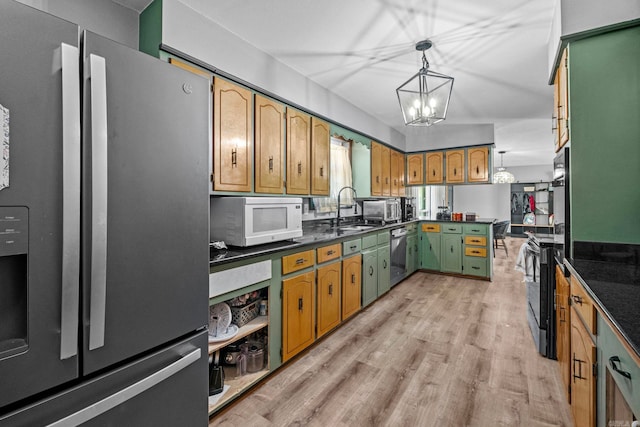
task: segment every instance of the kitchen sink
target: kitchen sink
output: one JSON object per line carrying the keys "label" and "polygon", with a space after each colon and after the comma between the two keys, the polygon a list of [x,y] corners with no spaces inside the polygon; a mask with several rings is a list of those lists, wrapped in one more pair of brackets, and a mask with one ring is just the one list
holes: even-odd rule
{"label": "kitchen sink", "polygon": [[339,228],[339,230],[344,231],[362,231],[372,229],[376,227],[372,225],[351,225],[349,226],[343,226]]}

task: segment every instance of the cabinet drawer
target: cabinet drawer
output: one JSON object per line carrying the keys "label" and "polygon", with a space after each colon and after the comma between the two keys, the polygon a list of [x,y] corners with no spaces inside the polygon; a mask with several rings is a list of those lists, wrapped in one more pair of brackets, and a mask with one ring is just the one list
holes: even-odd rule
{"label": "cabinet drawer", "polygon": [[469,245],[486,246],[487,242],[487,238],[483,236],[465,236],[464,243],[467,245]]}
{"label": "cabinet drawer", "polygon": [[284,275],[293,272],[312,266],[315,262],[314,257],[314,250],[310,250],[308,251],[300,252],[298,253],[282,257],[282,271]]}
{"label": "cabinet drawer", "polygon": [[377,245],[377,241],[378,237],[376,233],[372,235],[368,235],[363,237],[362,240],[362,249],[365,249],[373,247]]}
{"label": "cabinet drawer", "polygon": [[581,284],[574,276],[571,276],[570,290],[571,294],[570,296],[571,304],[583,319],[586,328],[590,333],[595,335],[597,333],[596,324],[596,317],[597,313],[593,301]]}
{"label": "cabinet drawer", "polygon": [[443,224],[443,225],[442,229],[443,233],[457,234],[461,234],[462,232],[462,224],[452,224],[446,223],[448,224]]}
{"label": "cabinet drawer", "polygon": [[440,224],[427,223],[423,223],[421,227],[422,231],[425,232],[435,232],[439,233],[441,231]]}
{"label": "cabinet drawer", "polygon": [[353,239],[355,240],[346,241],[342,243],[343,247],[343,255],[346,256],[356,253],[359,253],[361,249],[361,239]]}
{"label": "cabinet drawer", "polygon": [[482,258],[471,256],[465,256],[463,260],[463,274],[485,277],[488,277],[487,270],[487,263],[486,258]]}
{"label": "cabinet drawer", "polygon": [[477,257],[481,257],[486,258],[486,254],[487,250],[486,248],[476,247],[465,247],[465,256]]}
{"label": "cabinet drawer", "polygon": [[483,235],[487,236],[487,226],[483,224],[465,224],[463,225],[464,233],[466,234]]}
{"label": "cabinet drawer", "polygon": [[322,247],[317,249],[317,263],[323,263],[327,261],[335,259],[340,257],[341,253],[341,245],[339,243],[331,245]]}
{"label": "cabinet drawer", "polygon": [[[640,362],[638,357],[633,357],[623,343],[623,338],[618,335],[611,327],[609,323],[600,315],[598,318],[598,347],[602,352],[602,359],[601,364],[606,366],[616,384],[620,390],[629,406],[636,414],[640,414]],[[604,380],[605,372],[600,373],[599,380]],[[618,371],[626,372],[630,375],[630,379]],[[618,370],[614,370],[614,365]]]}
{"label": "cabinet drawer", "polygon": [[387,244],[390,242],[390,231],[386,231],[377,234],[377,243],[378,245]]}

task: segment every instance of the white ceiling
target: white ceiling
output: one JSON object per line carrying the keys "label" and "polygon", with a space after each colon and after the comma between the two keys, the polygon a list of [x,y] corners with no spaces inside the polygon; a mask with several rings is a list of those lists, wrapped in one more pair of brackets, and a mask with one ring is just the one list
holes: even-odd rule
{"label": "white ceiling", "polygon": [[[416,42],[429,38],[435,45],[426,53],[431,69],[455,78],[447,119],[436,126],[455,124],[490,123],[495,125],[496,152],[505,149],[504,166],[551,164],[553,156],[553,136],[551,132],[553,89],[548,85],[547,50],[555,0],[486,0],[346,0],[180,0],[187,5],[238,36],[401,132],[405,131],[395,89],[417,72],[421,65],[420,53],[414,49]],[[149,0],[114,0],[139,11],[148,5]]]}

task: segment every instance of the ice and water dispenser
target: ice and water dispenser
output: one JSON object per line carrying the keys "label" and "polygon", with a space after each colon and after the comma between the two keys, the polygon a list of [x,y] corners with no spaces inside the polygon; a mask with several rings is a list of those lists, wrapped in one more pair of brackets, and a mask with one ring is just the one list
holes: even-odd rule
{"label": "ice and water dispenser", "polygon": [[23,350],[27,345],[27,321],[28,317],[27,302],[28,294],[27,290],[28,272],[28,209],[24,207],[0,207],[0,359]]}

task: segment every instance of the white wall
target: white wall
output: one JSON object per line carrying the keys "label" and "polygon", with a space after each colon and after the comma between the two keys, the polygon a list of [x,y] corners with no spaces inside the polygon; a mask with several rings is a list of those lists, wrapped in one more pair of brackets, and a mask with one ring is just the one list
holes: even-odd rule
{"label": "white wall", "polygon": [[475,212],[478,217],[483,218],[494,218],[498,220],[510,220],[510,184],[483,184],[481,185],[459,185],[453,186],[453,212]]}
{"label": "white wall", "polygon": [[549,58],[549,69],[550,75],[561,44],[560,37],[567,38],[586,31],[640,19],[640,1],[636,0],[557,0],[559,5],[556,9],[551,31],[548,50]]}
{"label": "white wall", "polygon": [[82,29],[86,29],[137,50],[138,46],[139,22],[137,12],[114,3],[109,0],[93,0],[89,1],[81,0],[17,0],[22,3],[54,15],[79,25]]}
{"label": "white wall", "polygon": [[405,138],[403,134],[388,126],[336,95],[233,34],[185,5],[178,0],[163,0],[163,15],[162,42],[170,47],[200,60],[222,71],[311,111],[405,151]]}
{"label": "white wall", "polygon": [[553,164],[547,165],[521,166],[508,167],[507,170],[513,174],[517,182],[521,182],[525,183],[530,182],[549,182],[553,180]]}
{"label": "white wall", "polygon": [[450,148],[473,145],[490,144],[494,143],[494,124],[447,124],[439,123],[438,125],[427,127],[407,127],[406,132],[406,150],[408,152]]}

